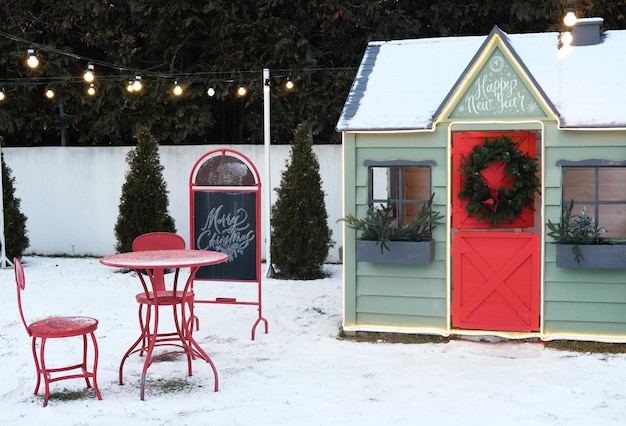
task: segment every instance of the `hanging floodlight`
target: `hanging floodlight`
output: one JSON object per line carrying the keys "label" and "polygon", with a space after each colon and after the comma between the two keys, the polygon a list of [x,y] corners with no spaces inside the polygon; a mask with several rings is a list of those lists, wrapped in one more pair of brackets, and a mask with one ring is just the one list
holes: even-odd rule
{"label": "hanging floodlight", "polygon": [[86,82],[90,83],[94,81],[95,77],[94,71],[95,67],[92,63],[89,63],[83,77]]}
{"label": "hanging floodlight", "polygon": [[35,52],[35,50],[33,46],[31,46],[27,51],[28,56],[27,63],[28,66],[33,69],[38,67],[39,65],[39,60]]}
{"label": "hanging floodlight", "polygon": [[94,83],[90,83],[89,87],[87,91],[87,92],[90,96],[94,96],[96,93],[95,85]]}
{"label": "hanging floodlight", "polygon": [[215,84],[213,80],[212,79],[209,83],[207,91],[207,95],[210,97],[212,97],[214,96],[216,92],[215,88]]}
{"label": "hanging floodlight", "polygon": [[183,91],[182,87],[180,85],[176,79],[174,83],[173,93],[175,96],[179,96],[182,95]]}

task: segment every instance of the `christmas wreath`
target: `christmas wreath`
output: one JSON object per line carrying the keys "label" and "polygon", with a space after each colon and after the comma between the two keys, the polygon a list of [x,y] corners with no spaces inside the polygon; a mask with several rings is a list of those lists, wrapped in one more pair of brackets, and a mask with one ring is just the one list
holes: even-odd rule
{"label": "christmas wreath", "polygon": [[[462,156],[461,168],[457,170],[463,175],[462,188],[458,195],[460,199],[467,199],[467,204],[465,208],[471,217],[475,217],[477,221],[486,221],[492,224],[499,224],[506,221],[511,222],[520,215],[525,207],[533,208],[533,204],[535,193],[540,193],[540,181],[536,175],[538,168],[537,160],[517,148],[522,141],[515,143],[510,137],[504,136],[491,139],[485,137],[483,144],[474,146],[468,157]],[[508,180],[505,186],[501,185],[497,188],[489,187],[481,172],[491,164],[497,162],[504,162],[504,172]]]}

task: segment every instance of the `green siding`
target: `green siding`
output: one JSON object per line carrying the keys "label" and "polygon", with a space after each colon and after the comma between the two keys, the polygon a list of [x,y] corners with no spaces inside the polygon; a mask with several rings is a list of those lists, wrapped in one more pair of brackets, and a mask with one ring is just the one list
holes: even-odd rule
{"label": "green siding", "polygon": [[[344,253],[345,287],[345,301],[344,326],[390,326],[421,327],[445,329],[447,325],[446,264],[445,223],[434,230],[434,237],[437,242],[435,250],[435,261],[428,265],[373,264],[355,261],[355,232],[346,228]],[[344,211],[362,217],[367,210],[367,167],[363,166],[366,160],[381,161],[402,159],[415,161],[430,160],[437,162],[432,169],[432,190],[436,193],[433,208],[445,214],[447,210],[446,204],[447,166],[448,159],[447,146],[447,136],[445,132],[426,133],[360,134],[344,137],[345,181],[346,192],[351,192],[349,198],[346,193]]]}
{"label": "green siding", "polygon": [[[610,270],[557,268],[555,264],[556,245],[551,242],[551,238],[546,236],[545,254],[544,321],[544,332],[546,336],[555,334],[621,336],[626,339],[626,279],[622,270]],[[622,160],[626,159],[626,131],[556,131],[551,127],[546,130],[545,146],[545,168],[544,183],[545,221],[557,222],[561,214],[562,191],[561,187],[562,173],[561,168],[555,164],[560,160],[580,160],[595,159]]]}
{"label": "green siding", "polygon": [[386,277],[385,281],[381,282],[380,277],[361,277],[357,291],[358,297],[379,296],[388,296],[392,297],[442,299],[446,299],[445,286],[441,279],[427,279],[423,278],[415,279],[407,279],[403,277]]}
{"label": "green siding", "polygon": [[[365,296],[357,298],[357,309],[359,313],[372,313],[396,315],[406,315],[436,317],[441,317],[441,311],[445,312],[445,299],[414,298],[402,297],[372,296]],[[422,325],[417,323],[411,325]]]}
{"label": "green siding", "polygon": [[416,327],[437,329],[444,330],[448,327],[445,318],[437,317],[430,317],[415,315],[404,315],[365,313],[359,313],[357,317],[358,324],[363,324],[370,325],[375,324],[380,326],[399,327]]}

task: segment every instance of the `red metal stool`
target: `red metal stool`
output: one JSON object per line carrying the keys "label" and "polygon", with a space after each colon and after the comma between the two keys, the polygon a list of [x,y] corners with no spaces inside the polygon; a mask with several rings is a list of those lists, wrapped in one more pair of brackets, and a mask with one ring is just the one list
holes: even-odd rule
{"label": "red metal stool", "polygon": [[[51,317],[28,324],[25,319],[22,308],[21,293],[25,288],[25,278],[23,266],[18,259],[14,258],[13,262],[17,287],[17,298],[20,316],[28,334],[32,339],[32,351],[37,373],[37,382],[35,387],[34,394],[38,393],[42,376],[45,389],[44,402],[44,407],[48,405],[50,383],[62,380],[85,378],[87,388],[91,388],[90,378],[93,382],[93,386],[98,400],[102,399],[97,383],[96,375],[98,360],[98,346],[94,333],[98,325],[98,320],[94,318],[81,316],[69,316]],[[63,367],[47,368],[45,360],[45,348],[47,339],[56,339],[83,336],[83,348],[82,363]],[[94,352],[92,371],[88,370],[87,362],[88,344],[87,335],[90,336]],[[37,351],[37,342],[40,338],[39,351]],[[69,374],[73,369],[82,371]]]}
{"label": "red metal stool", "polygon": [[[183,238],[175,233],[163,232],[151,232],[139,236],[133,241],[132,245],[133,251],[178,249],[185,249],[186,244]],[[165,290],[165,278],[162,270],[155,270],[153,271],[146,271],[152,283],[153,289],[159,292],[159,303],[161,306],[166,305],[173,305],[182,303],[183,291],[177,291],[175,295],[172,290]],[[151,316],[151,306],[154,302],[153,296],[151,292],[147,295],[144,291],[136,295],[136,300],[139,304],[138,316],[141,330],[143,334],[145,328],[149,327]],[[145,332],[139,352],[142,356],[146,348],[146,343],[147,335]],[[193,305],[193,293],[188,291],[186,301]],[[179,269],[175,273],[174,281],[178,280]],[[143,306],[148,307],[144,318]],[[121,372],[120,368],[120,383],[122,383]]]}

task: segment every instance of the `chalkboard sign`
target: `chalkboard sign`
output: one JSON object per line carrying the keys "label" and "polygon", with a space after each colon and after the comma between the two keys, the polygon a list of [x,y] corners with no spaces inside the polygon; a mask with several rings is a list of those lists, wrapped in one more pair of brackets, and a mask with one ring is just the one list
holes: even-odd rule
{"label": "chalkboard sign", "polygon": [[262,307],[261,252],[260,212],[261,198],[260,192],[261,186],[258,172],[253,163],[241,153],[227,148],[221,148],[206,153],[195,164],[190,175],[191,248],[195,249],[217,251],[228,254],[229,258],[227,262],[202,268],[196,272],[195,279],[209,281],[224,281],[255,282],[257,286],[257,300],[239,300],[235,297],[195,298],[194,304],[200,303],[257,306],[258,317],[252,327],[252,340],[254,340],[256,327],[263,322],[266,335],[268,331],[268,322],[263,316]]}
{"label": "chalkboard sign", "polygon": [[228,254],[229,260],[224,263],[201,268],[196,275],[196,279],[219,280],[257,280],[257,232],[256,214],[257,192],[216,192],[194,191],[193,196],[194,213],[193,218],[194,239],[193,244],[195,249],[219,251]]}

